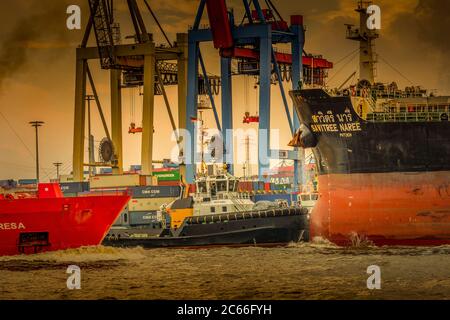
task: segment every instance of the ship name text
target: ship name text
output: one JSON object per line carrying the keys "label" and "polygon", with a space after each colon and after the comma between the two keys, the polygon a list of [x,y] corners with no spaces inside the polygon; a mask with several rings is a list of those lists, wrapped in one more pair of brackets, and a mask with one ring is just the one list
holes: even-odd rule
{"label": "ship name text", "polygon": [[15,230],[25,230],[26,228],[24,224],[22,223],[8,223],[4,222],[6,223],[0,223],[0,231]]}
{"label": "ship name text", "polygon": [[339,133],[341,137],[351,137],[353,132],[358,132],[362,131],[361,124],[358,120],[355,121],[353,116],[349,108],[343,113],[336,114],[331,111],[327,111],[325,114],[320,111],[312,115],[312,119],[311,130],[315,133]]}

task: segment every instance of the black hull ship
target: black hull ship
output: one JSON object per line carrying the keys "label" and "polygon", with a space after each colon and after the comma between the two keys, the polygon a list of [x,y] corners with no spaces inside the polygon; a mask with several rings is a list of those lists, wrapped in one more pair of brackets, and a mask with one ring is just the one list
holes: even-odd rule
{"label": "black hull ship", "polygon": [[311,237],[321,236],[341,245],[349,245],[364,238],[378,245],[440,245],[450,243],[450,161],[450,124],[446,118],[450,113],[448,108],[436,113],[406,113],[374,114],[369,116],[370,121],[362,118],[354,111],[352,99],[348,97],[332,97],[322,90],[315,89],[292,92],[302,124],[302,131],[296,145],[312,149],[317,160],[320,196],[311,216]]}
{"label": "black hull ship", "polygon": [[302,138],[305,148],[316,148],[314,152],[320,174],[355,174],[374,173],[450,171],[450,128],[448,120],[448,105],[450,101],[446,101],[447,106],[441,106],[441,111],[431,112],[414,112],[369,114],[366,120],[356,113],[351,97],[333,97],[320,88],[293,92],[292,97],[296,103],[302,124],[305,126]]}
{"label": "black hull ship", "polygon": [[347,38],[359,41],[361,46],[360,79],[357,84],[346,89],[327,92],[322,89],[311,88],[290,92],[302,126],[290,145],[296,147],[311,148],[316,158],[319,181],[319,199],[311,215],[311,237],[324,237],[340,245],[350,245],[364,241],[378,245],[441,245],[450,243],[450,97],[436,96],[419,87],[410,87],[400,91],[395,83],[387,84],[374,82],[372,42],[379,35],[366,27],[368,3],[360,2],[357,10],[361,15],[361,26],[358,30],[349,25]]}

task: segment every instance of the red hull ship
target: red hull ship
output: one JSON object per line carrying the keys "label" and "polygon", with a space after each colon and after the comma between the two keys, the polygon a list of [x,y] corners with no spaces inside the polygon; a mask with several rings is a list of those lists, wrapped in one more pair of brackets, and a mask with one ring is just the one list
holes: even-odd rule
{"label": "red hull ship", "polygon": [[71,198],[64,198],[58,184],[41,184],[35,197],[0,196],[0,256],[37,253],[98,245],[102,242],[108,231],[130,199],[129,195],[105,195],[97,196],[93,195]]}

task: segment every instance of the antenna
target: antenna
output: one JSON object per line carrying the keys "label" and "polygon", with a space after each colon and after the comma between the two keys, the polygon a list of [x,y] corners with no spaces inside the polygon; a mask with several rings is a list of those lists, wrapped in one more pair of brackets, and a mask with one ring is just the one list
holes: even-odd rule
{"label": "antenna", "polygon": [[56,167],[57,176],[57,180],[59,183],[60,179],[60,167],[64,164],[60,162],[57,162],[52,164]]}
{"label": "antenna", "polygon": [[37,184],[39,184],[40,179],[39,160],[39,128],[43,126],[45,123],[42,121],[32,121],[34,122],[29,122],[30,125],[35,128],[36,144],[36,176]]}

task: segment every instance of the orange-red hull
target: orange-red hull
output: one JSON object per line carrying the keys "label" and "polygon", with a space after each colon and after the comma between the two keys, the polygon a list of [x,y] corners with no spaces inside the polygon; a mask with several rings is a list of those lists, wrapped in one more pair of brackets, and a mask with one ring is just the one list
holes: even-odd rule
{"label": "orange-red hull", "polygon": [[69,198],[64,198],[59,194],[54,195],[23,199],[0,199],[0,256],[35,253],[96,245],[101,243],[111,226],[126,205],[130,198],[128,195],[92,196]]}
{"label": "orange-red hull", "polygon": [[319,177],[320,197],[311,217],[311,237],[323,237],[339,245],[346,246],[350,245],[356,240],[366,239],[377,245],[437,245],[450,244],[450,171],[442,172],[406,173],[340,174],[323,175]]}

